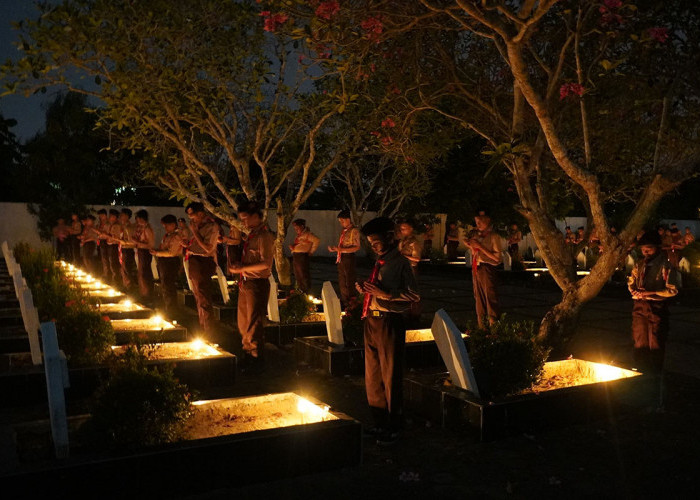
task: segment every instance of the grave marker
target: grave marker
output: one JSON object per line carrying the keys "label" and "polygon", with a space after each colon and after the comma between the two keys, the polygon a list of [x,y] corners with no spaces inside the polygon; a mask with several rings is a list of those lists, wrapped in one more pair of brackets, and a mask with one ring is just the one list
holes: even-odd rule
{"label": "grave marker", "polygon": [[64,391],[67,373],[59,350],[55,326],[54,322],[45,322],[40,325],[44,350],[44,361],[52,434],[56,456],[59,459],[68,457],[69,453],[68,430]]}
{"label": "grave marker", "polygon": [[534,258],[538,267],[543,267],[543,259],[541,253],[539,249],[536,249],[534,253]]}
{"label": "grave marker", "polygon": [[633,257],[629,254],[626,259],[625,267],[625,271],[628,275],[629,274],[633,268],[635,263]]}
{"label": "grave marker", "polygon": [[587,258],[586,253],[584,248],[577,256],[576,259],[578,267],[582,269],[587,269]]}
{"label": "grave marker", "polygon": [[154,279],[158,281],[159,277],[157,262],[157,258],[152,258],[151,261],[151,269],[153,276]]}
{"label": "grave marker", "polygon": [[502,258],[504,269],[505,271],[509,271],[512,270],[512,258],[509,252],[507,251],[503,251],[502,254]]}
{"label": "grave marker", "polygon": [[329,343],[341,346],[344,345],[344,340],[342,328],[341,313],[341,304],[330,281],[326,281],[323,285],[322,290],[322,300],[324,308],[324,312],[328,338]]}
{"label": "grave marker", "polygon": [[224,304],[228,304],[229,300],[230,300],[228,288],[227,280],[221,268],[217,264],[216,269],[216,273],[222,297]]}
{"label": "grave marker", "polygon": [[193,291],[192,283],[190,279],[189,270],[189,263],[187,259],[186,258],[183,262],[183,266],[185,271],[186,279],[188,286],[190,291]]}
{"label": "grave marker", "polygon": [[467,350],[461,333],[444,309],[440,309],[435,314],[431,329],[439,350],[449,372],[453,384],[461,388],[472,392],[475,396],[479,397],[479,393]]}
{"label": "grave marker", "polygon": [[688,273],[690,272],[690,264],[689,260],[685,257],[684,257],[680,260],[679,265],[679,270],[683,272]]}
{"label": "grave marker", "polygon": [[276,281],[272,275],[269,276],[270,286],[270,292],[269,294],[267,311],[269,320],[275,322],[280,322],[279,308],[278,299],[278,289]]}
{"label": "grave marker", "polygon": [[23,321],[29,340],[32,363],[37,366],[42,364],[42,357],[38,334],[40,326],[38,312],[34,306],[31,292],[28,287],[23,287],[21,295],[20,306]]}

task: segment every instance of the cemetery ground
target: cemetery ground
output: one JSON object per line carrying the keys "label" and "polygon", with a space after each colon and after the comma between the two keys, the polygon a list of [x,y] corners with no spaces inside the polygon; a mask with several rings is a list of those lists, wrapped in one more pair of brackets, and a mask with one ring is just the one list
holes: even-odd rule
{"label": "cemetery ground", "polygon": [[[483,443],[465,429],[445,429],[408,412],[404,434],[393,447],[379,448],[370,437],[364,440],[362,466],[280,480],[276,479],[274,470],[269,470],[269,481],[242,487],[208,491],[202,485],[188,484],[187,478],[177,478],[179,493],[190,498],[429,498],[478,498],[587,497],[643,498],[650,497],[696,497],[700,491],[696,478],[700,460],[700,317],[697,304],[687,300],[693,291],[687,291],[686,300],[679,298],[672,307],[671,332],[667,354],[667,392],[664,410],[657,409],[654,383],[639,384],[625,398],[625,411],[576,425],[560,426]],[[292,346],[266,346],[266,370],[261,374],[240,374],[234,385],[201,395],[208,398],[242,396],[291,391],[314,397],[366,424],[371,424],[362,377],[331,377],[317,371],[298,369]],[[612,283],[583,311],[578,332],[569,349],[576,358],[628,366],[631,360],[630,329],[632,301],[623,285]],[[423,323],[428,326],[435,310],[443,307],[461,328],[474,317],[470,277],[466,266],[454,266],[447,271],[425,268],[419,278],[424,299]],[[557,288],[546,277],[521,279],[514,274],[500,285],[502,308],[510,319],[538,319],[558,298]],[[46,417],[44,407],[0,410],[0,464],[12,459],[12,423]],[[321,260],[313,263],[314,294],[318,296],[322,280],[336,281],[335,265]],[[239,338],[228,325],[220,324],[214,341],[231,352],[239,353]],[[176,320],[190,329],[196,329],[196,313],[186,308]],[[69,404],[69,415],[82,412],[81,402]],[[232,469],[245,457],[229,457]],[[367,266],[360,270],[359,279],[370,272]]]}

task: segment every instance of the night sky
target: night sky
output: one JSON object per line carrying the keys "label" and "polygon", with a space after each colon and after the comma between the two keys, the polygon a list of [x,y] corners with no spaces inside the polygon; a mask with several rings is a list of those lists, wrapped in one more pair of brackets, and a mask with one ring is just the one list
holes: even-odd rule
{"label": "night sky", "polygon": [[[13,95],[0,98],[0,113],[6,118],[14,118],[18,123],[12,130],[20,141],[26,141],[43,128],[44,122],[44,115],[43,104],[52,100],[59,89],[48,89],[47,94],[40,94],[26,98],[21,95]],[[5,62],[8,58],[12,59],[17,58],[20,53],[12,43],[18,40],[17,33],[12,29],[11,22],[26,18],[35,17],[37,12],[32,0],[0,0],[0,61]]]}

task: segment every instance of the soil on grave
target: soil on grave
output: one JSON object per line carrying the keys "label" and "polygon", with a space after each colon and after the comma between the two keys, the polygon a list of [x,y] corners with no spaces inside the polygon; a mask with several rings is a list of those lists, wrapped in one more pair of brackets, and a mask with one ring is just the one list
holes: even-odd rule
{"label": "soil on grave", "polygon": [[[147,346],[144,353],[148,360],[185,359],[199,359],[221,355],[220,351],[213,347],[205,344],[199,346],[192,342],[174,342],[168,343],[156,344],[152,346]],[[123,346],[115,346],[111,349],[115,355],[122,355],[131,346],[125,345]]]}

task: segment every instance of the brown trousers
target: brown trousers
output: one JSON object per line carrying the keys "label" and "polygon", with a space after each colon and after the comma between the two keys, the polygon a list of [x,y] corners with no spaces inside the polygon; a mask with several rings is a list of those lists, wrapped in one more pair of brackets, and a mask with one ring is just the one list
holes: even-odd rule
{"label": "brown trousers", "polygon": [[477,320],[479,325],[485,325],[487,318],[489,322],[497,321],[500,315],[497,292],[497,274],[496,267],[486,264],[480,264],[476,270],[472,277],[473,285],[473,290],[476,306]]}
{"label": "brown trousers", "polygon": [[270,283],[267,278],[253,279],[241,279],[238,298],[237,313],[237,320],[238,328],[242,338],[242,346],[243,350],[255,357],[262,356],[264,344],[264,330],[263,321],[266,315],[270,288]]}
{"label": "brown trousers", "polygon": [[120,270],[123,286],[128,289],[132,288],[137,279],[137,267],[135,257],[135,249],[131,248],[122,248],[122,261],[120,266]]}
{"label": "brown trousers", "polygon": [[663,368],[666,343],[669,331],[669,310],[666,301],[635,300],[632,312],[632,333],[634,344],[634,353],[636,362],[642,371],[649,370],[660,372]]}
{"label": "brown trousers", "polygon": [[212,320],[213,322],[212,289],[211,276],[215,273],[216,267],[216,263],[213,257],[207,257],[194,255],[190,255],[188,260],[189,268],[189,274],[192,287],[192,291],[196,301],[200,327],[207,333],[211,332],[213,327]]}
{"label": "brown trousers", "polygon": [[308,293],[311,281],[310,270],[310,257],[308,253],[303,253],[297,252],[292,254],[293,266],[296,283],[296,287],[303,292]]}
{"label": "brown trousers", "polygon": [[86,271],[92,274],[95,272],[94,265],[94,260],[96,245],[96,241],[90,241],[83,244],[83,263]]}
{"label": "brown trousers", "polygon": [[111,280],[111,273],[109,251],[109,246],[102,240],[98,248],[102,267],[102,275],[103,279],[107,280]]}
{"label": "brown trousers", "polygon": [[154,279],[151,266],[152,260],[152,256],[148,249],[138,249],[138,282],[140,295],[143,297],[149,298],[153,295]]}
{"label": "brown trousers", "polygon": [[406,331],[403,318],[399,313],[383,313],[382,317],[367,316],[364,321],[364,333],[365,383],[368,402],[374,417],[376,426],[382,428],[395,429],[400,426],[403,409],[403,372]]}
{"label": "brown trousers", "polygon": [[338,269],[339,285],[341,297],[340,297],[343,307],[347,307],[351,299],[355,294],[356,271],[355,262],[355,253],[342,253],[340,262],[337,265]]}
{"label": "brown trousers", "polygon": [[161,287],[162,296],[166,313],[171,313],[177,308],[177,288],[176,284],[182,261],[180,257],[159,257],[157,260],[158,270]]}
{"label": "brown trousers", "polygon": [[113,284],[116,284],[120,278],[121,270],[121,266],[119,260],[119,251],[118,244],[113,244],[107,245],[109,258],[110,272],[111,276],[109,277]]}

